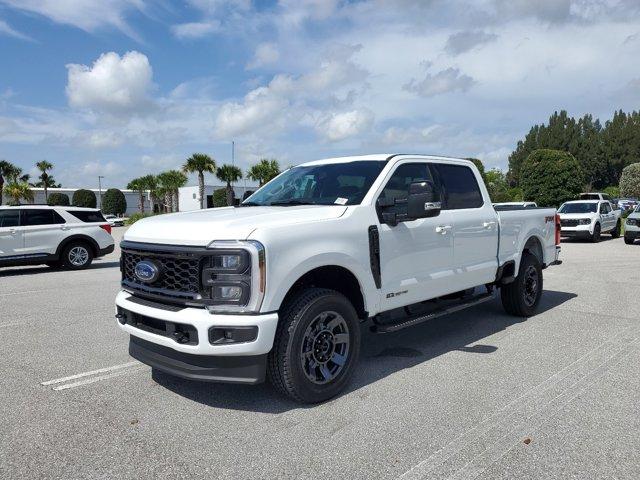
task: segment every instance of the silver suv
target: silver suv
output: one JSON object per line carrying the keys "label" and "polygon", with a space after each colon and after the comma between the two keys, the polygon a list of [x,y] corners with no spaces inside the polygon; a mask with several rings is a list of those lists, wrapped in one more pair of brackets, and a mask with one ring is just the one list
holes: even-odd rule
{"label": "silver suv", "polygon": [[39,205],[0,206],[0,267],[8,266],[45,264],[53,268],[82,269],[90,266],[94,258],[105,255],[114,251],[115,245],[111,233],[111,227],[99,210],[86,208]]}

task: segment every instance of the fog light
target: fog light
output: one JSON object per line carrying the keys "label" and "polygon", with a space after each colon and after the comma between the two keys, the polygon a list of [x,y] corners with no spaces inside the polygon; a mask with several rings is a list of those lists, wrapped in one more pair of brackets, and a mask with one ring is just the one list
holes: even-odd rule
{"label": "fog light", "polygon": [[242,294],[242,287],[238,286],[220,286],[216,288],[217,292],[215,296],[217,298],[227,300],[237,300],[241,298]]}

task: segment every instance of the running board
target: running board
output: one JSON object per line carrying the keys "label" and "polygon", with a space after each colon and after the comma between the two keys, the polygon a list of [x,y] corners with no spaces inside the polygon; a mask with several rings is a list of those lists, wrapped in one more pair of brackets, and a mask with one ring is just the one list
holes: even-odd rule
{"label": "running board", "polygon": [[396,323],[372,325],[371,331],[375,333],[391,333],[406,328],[411,327],[436,318],[463,310],[467,308],[475,306],[493,299],[495,298],[495,294],[492,292],[475,296],[461,303],[444,308],[440,308],[427,314],[414,316]]}

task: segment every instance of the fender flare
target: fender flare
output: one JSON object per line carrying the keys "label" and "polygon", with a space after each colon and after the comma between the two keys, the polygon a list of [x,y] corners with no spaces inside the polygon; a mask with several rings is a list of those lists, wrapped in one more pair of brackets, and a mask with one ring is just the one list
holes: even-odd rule
{"label": "fender flare", "polygon": [[59,259],[63,251],[66,246],[75,241],[79,241],[87,243],[91,246],[93,253],[94,257],[98,257],[100,250],[98,243],[94,239],[89,236],[80,234],[74,234],[64,239],[59,245],[56,251],[55,256]]}

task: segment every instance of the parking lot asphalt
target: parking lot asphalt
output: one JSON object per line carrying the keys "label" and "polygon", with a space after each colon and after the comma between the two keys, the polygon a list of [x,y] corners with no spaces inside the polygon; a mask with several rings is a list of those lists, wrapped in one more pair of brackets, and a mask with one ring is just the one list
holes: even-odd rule
{"label": "parking lot asphalt", "polygon": [[[391,335],[364,334],[361,361],[350,390],[322,406],[300,406],[279,396],[268,384],[255,387],[197,383],[161,375],[152,378],[149,368],[132,361],[127,352],[128,338],[116,327],[112,304],[119,287],[118,250],[82,272],[61,272],[42,267],[0,268],[0,405],[0,478],[191,478],[202,475],[212,478],[332,478],[336,479],[499,478],[637,478],[640,464],[637,441],[640,430],[640,330],[638,308],[640,277],[640,246],[606,238],[601,243],[563,242],[563,265],[547,269],[540,312],[527,320],[507,316],[498,300]],[[113,235],[119,240],[125,228],[116,228]]]}

